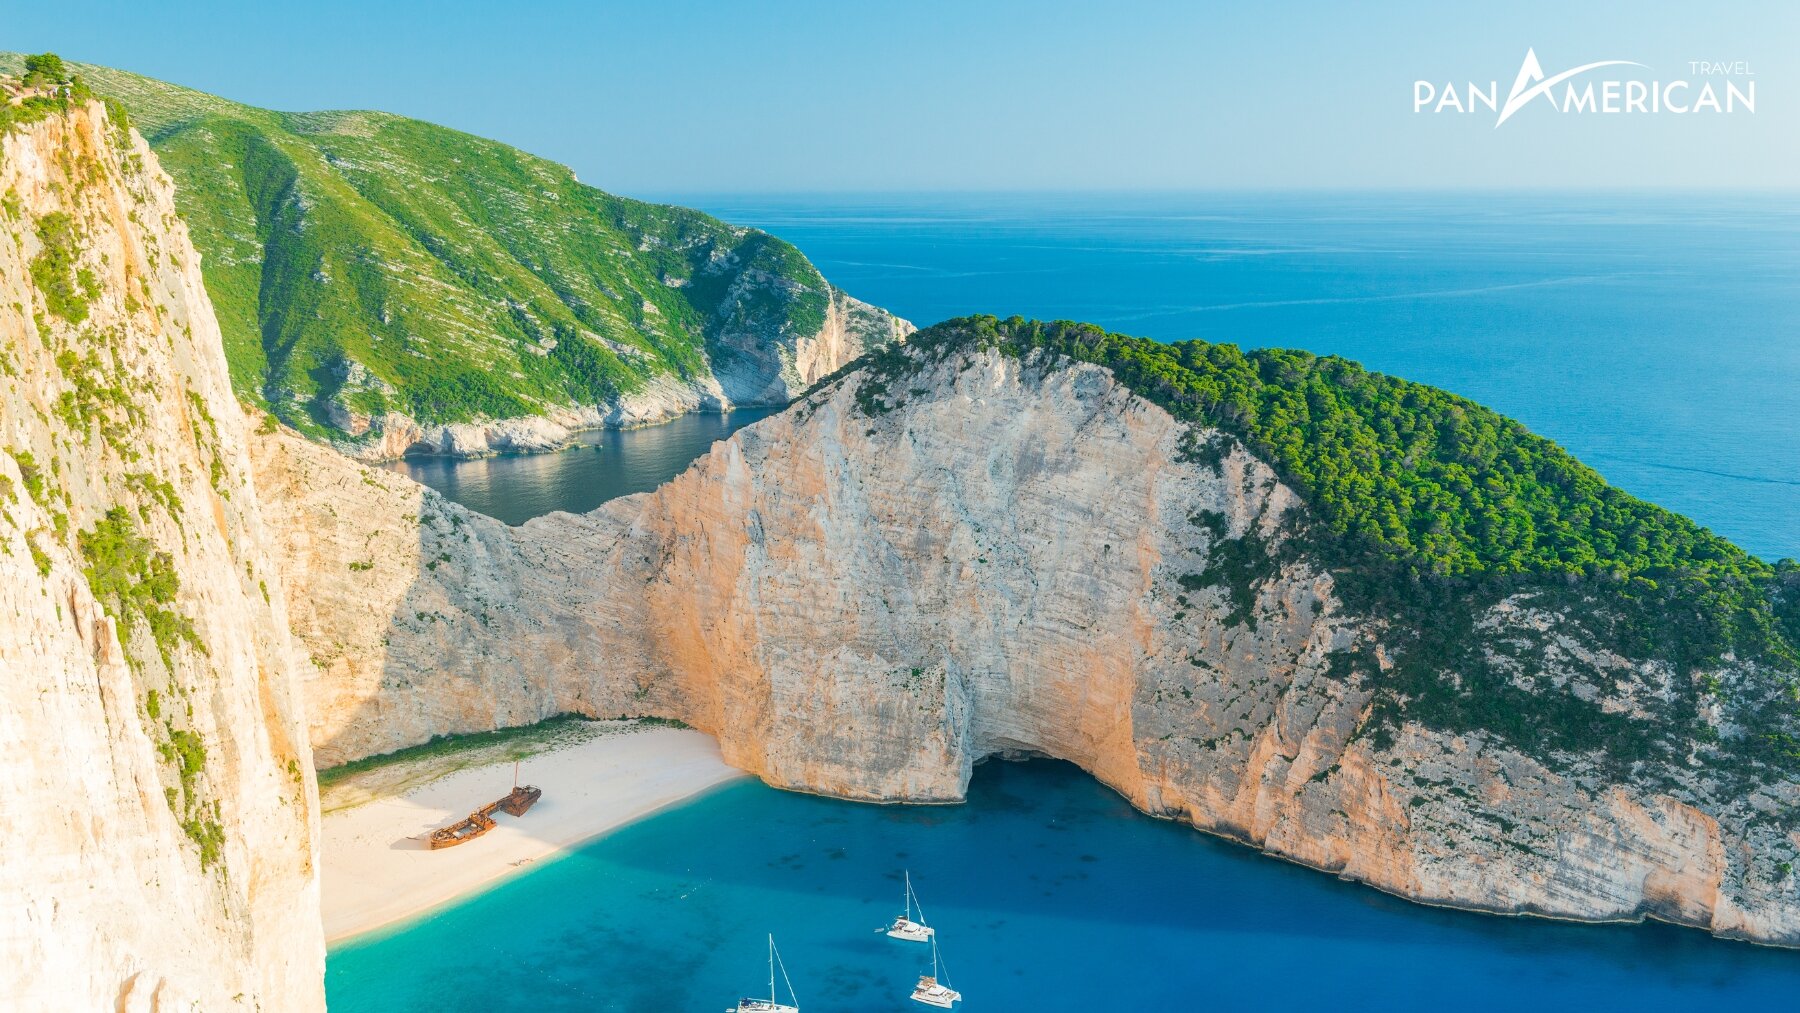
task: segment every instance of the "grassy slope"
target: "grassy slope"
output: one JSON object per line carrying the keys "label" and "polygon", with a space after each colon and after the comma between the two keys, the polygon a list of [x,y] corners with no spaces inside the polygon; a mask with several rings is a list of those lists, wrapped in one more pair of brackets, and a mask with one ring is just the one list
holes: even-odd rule
{"label": "grassy slope", "polygon": [[[856,396],[863,411],[876,417],[902,402],[903,379],[925,358],[983,346],[1021,357],[1038,350],[1108,367],[1126,385],[1180,419],[1228,434],[1270,464],[1308,502],[1308,518],[1279,549],[1224,543],[1207,572],[1181,577],[1184,589],[1226,586],[1235,621],[1254,626],[1254,586],[1301,553],[1330,569],[1349,608],[1387,623],[1398,663],[1385,673],[1368,658],[1344,659],[1376,682],[1376,707],[1370,733],[1386,737],[1402,716],[1449,732],[1492,732],[1531,752],[1579,752],[1601,757],[1628,772],[1691,767],[1690,755],[1721,776],[1794,777],[1800,759],[1800,563],[1762,561],[1687,519],[1618,490],[1556,445],[1496,412],[1436,388],[1374,373],[1342,358],[1193,341],[1171,344],[1107,333],[1091,325],[979,317],[948,321],[855,362],[820,386],[861,369]],[[1495,639],[1474,629],[1485,609],[1514,594],[1568,617],[1594,642],[1631,659],[1665,661],[1678,676],[1647,721],[1560,690],[1521,687],[1509,671],[1510,660],[1539,671],[1548,639]],[[1195,439],[1186,452],[1200,462],[1216,459],[1224,447]],[[1219,518],[1196,517],[1193,522],[1223,531]]]}
{"label": "grassy slope", "polygon": [[[97,92],[120,99],[177,184],[178,202],[200,252],[240,394],[309,429],[323,421],[323,404],[332,397],[364,413],[396,408],[426,423],[533,414],[548,405],[592,404],[637,387],[653,375],[689,376],[706,370],[705,352],[728,359],[733,344],[815,333],[823,321],[829,287],[796,248],[764,233],[731,226],[698,212],[618,198],[577,182],[567,168],[503,145],[419,121],[376,112],[278,113],[112,69],[71,64]],[[19,56],[0,54],[0,70],[17,67]]]}

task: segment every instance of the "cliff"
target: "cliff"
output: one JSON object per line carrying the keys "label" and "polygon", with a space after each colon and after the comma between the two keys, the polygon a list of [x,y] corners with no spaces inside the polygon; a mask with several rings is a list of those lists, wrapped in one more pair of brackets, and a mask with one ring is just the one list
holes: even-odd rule
{"label": "cliff", "polygon": [[[688,412],[783,403],[867,348],[905,337],[912,325],[837,291],[795,247],[759,230],[734,226],[694,210],[621,198],[577,181],[569,168],[499,143],[405,117],[366,111],[277,113],[106,67],[72,64],[93,87],[126,107],[177,184],[177,206],[201,254],[238,395],[306,433],[369,461],[412,452],[462,456],[559,448],[574,429],[644,425]],[[17,68],[19,56],[0,53],[0,70]]]}
{"label": "cliff", "polygon": [[[1405,525],[1366,543],[1331,534],[1348,507],[1322,490],[1279,426],[1256,426],[1258,393],[1201,370],[1204,356],[1244,364],[1206,347],[1127,348],[1114,370],[1029,342],[980,338],[946,324],[830,379],[786,412],[740,431],[663,488],[579,516],[549,515],[513,529],[469,512],[397,476],[359,467],[283,432],[256,439],[252,454],[281,540],[278,563],[316,674],[307,688],[313,742],[323,765],[392,749],[442,733],[525,723],[563,711],[676,716],[719,737],[727,759],[775,785],[867,800],[950,801],[962,798],[974,763],[993,756],[1049,755],[1077,762],[1142,809],[1410,899],[1478,910],[1599,920],[1656,917],[1733,937],[1800,946],[1800,897],[1790,871],[1800,844],[1793,761],[1764,747],[1793,729],[1785,656],[1749,650],[1680,663],[1624,642],[1610,570],[1479,582],[1468,555],[1460,578],[1408,577],[1433,619],[1371,586],[1408,557],[1391,552]],[[1596,490],[1549,446],[1503,426],[1510,459],[1560,477],[1560,492],[1534,492],[1524,516],[1627,517],[1643,543],[1701,545],[1708,557],[1774,579],[1674,516]],[[1229,409],[1215,425],[1174,414],[1189,386]],[[1450,401],[1440,417],[1464,433],[1500,423],[1476,406]],[[1398,456],[1423,496],[1438,452],[1415,447]],[[1304,362],[1241,369],[1302,389]],[[1340,391],[1362,391],[1359,377],[1321,360]],[[1445,559],[1466,559],[1460,541],[1421,539]],[[1395,403],[1432,406],[1428,388],[1403,387]],[[1426,533],[1454,522],[1458,508],[1445,497]],[[1573,520],[1537,541],[1590,537]],[[1445,651],[1433,624],[1454,633],[1463,652]]]}
{"label": "cliff", "polygon": [[283,596],[244,448],[245,436],[195,252],[176,213],[170,183],[143,142],[96,103],[44,101],[0,130],[0,308],[0,388],[0,672],[0,799],[4,799],[6,852],[0,864],[0,943],[8,1008],[56,1010],[322,1010],[323,947],[318,913],[316,795]]}

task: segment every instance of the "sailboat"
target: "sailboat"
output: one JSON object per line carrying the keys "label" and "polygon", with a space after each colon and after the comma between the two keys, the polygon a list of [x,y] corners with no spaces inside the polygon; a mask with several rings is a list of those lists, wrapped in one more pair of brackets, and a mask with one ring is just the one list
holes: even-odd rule
{"label": "sailboat", "polygon": [[934,935],[931,940],[933,955],[933,970],[931,975],[922,975],[911,996],[914,1001],[939,1008],[950,1009],[954,1004],[962,999],[961,993],[949,987],[946,981],[940,980],[940,958],[937,942]]}
{"label": "sailboat", "polygon": [[[770,997],[766,1000],[759,998],[741,998],[735,1006],[725,1013],[799,1013],[798,1001],[774,943],[772,933],[769,937],[769,979]],[[776,1001],[775,976],[777,967],[780,967],[782,980],[786,984],[792,1004],[783,1004]]]}
{"label": "sailboat", "polygon": [[[881,930],[890,937],[903,940],[924,942],[934,938],[935,930],[925,924],[922,910],[910,884],[910,874],[908,870],[905,881],[904,911],[892,924]],[[919,915],[916,921],[912,916],[916,910]]]}

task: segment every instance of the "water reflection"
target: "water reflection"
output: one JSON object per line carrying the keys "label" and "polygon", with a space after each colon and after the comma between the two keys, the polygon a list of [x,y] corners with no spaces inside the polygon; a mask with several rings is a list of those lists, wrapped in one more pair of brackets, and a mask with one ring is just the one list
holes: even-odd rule
{"label": "water reflection", "polygon": [[586,512],[614,498],[651,490],[677,475],[718,441],[780,409],[750,408],[722,414],[690,414],[661,425],[629,430],[603,430],[579,434],[577,445],[561,453],[510,455],[468,460],[420,456],[390,463],[386,466],[431,487],[457,503],[515,526],[553,511]]}

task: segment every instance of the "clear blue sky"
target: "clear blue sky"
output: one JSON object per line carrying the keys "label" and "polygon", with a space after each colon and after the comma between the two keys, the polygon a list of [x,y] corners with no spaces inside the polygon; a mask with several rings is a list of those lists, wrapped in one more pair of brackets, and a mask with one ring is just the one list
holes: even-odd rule
{"label": "clear blue sky", "polygon": [[[10,1],[0,17],[0,46],[119,66],[254,104],[283,109],[380,108],[490,136],[572,165],[584,180],[621,192],[932,189],[1093,189],[1289,187],[1791,187],[1800,183],[1800,4],[1538,2],[1258,3],[856,2],[430,3],[108,3]],[[1423,116],[1412,113],[1413,79],[1499,81],[1502,99],[1530,47],[1549,73],[1608,58],[1647,63],[1656,77],[1687,77],[1689,59],[1747,60],[1758,84],[1755,116],[1564,116],[1536,108],[1495,130],[1493,114]]]}

